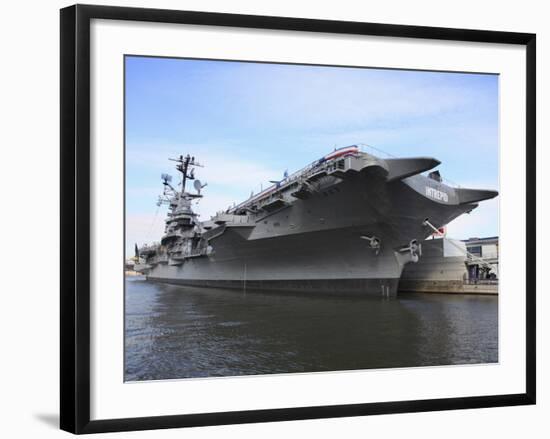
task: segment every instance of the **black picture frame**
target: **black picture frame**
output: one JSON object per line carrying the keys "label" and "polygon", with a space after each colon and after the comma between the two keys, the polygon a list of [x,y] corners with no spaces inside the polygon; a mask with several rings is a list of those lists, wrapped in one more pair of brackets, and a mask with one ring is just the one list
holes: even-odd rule
{"label": "black picture frame", "polygon": [[[74,5],[61,10],[60,29],[60,63],[61,197],[60,348],[60,428],[73,433],[90,433],[292,420],[475,408],[535,404],[536,396],[535,306],[536,302],[536,216],[535,155],[536,133],[536,34],[353,22],[184,11],[85,5]],[[91,19],[123,20],[298,31],[476,42],[522,45],[526,47],[526,158],[527,166],[526,221],[526,324],[526,392],[515,394],[375,403],[337,405],[216,413],[189,414],[120,419],[90,420],[90,148],[90,23]]]}

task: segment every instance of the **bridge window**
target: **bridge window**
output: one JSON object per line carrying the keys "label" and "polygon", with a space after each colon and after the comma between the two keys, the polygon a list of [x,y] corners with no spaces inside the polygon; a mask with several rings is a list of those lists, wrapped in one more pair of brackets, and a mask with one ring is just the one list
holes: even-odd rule
{"label": "bridge window", "polygon": [[468,247],[468,252],[476,256],[481,257],[482,255],[482,246],[478,245],[480,246],[474,246]]}

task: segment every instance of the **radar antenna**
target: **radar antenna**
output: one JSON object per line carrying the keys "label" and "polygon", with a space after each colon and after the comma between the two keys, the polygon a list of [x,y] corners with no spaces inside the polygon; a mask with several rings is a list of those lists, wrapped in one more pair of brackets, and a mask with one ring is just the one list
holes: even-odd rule
{"label": "radar antenna", "polygon": [[197,192],[197,193],[199,196],[201,191],[206,185],[207,187],[207,183],[202,184],[200,180],[196,179],[193,184],[194,187]]}
{"label": "radar antenna", "polygon": [[186,185],[186,181],[195,179],[193,167],[202,167],[202,165],[196,161],[194,155],[192,158],[188,153],[185,157],[182,155],[175,159],[170,158],[169,160],[177,162],[176,169],[182,174],[182,178],[181,185],[182,185],[181,192],[183,194],[185,193]]}

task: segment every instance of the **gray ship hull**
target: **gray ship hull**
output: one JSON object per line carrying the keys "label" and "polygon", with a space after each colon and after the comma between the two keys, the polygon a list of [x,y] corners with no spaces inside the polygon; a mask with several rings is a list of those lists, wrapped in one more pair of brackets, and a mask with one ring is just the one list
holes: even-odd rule
{"label": "gray ship hull", "polygon": [[395,295],[403,264],[393,250],[375,255],[359,237],[361,232],[356,227],[331,231],[302,234],[250,241],[243,238],[238,231],[229,229],[216,240],[213,255],[188,259],[180,265],[160,264],[151,269],[147,275],[148,280],[185,285],[298,292],[325,293],[372,293],[380,295]]}
{"label": "gray ship hull", "polygon": [[[390,297],[396,295],[398,284],[404,265],[418,258],[406,247],[413,241],[421,242],[434,231],[424,223],[426,219],[438,227],[445,225],[458,216],[475,208],[477,201],[495,196],[496,192],[451,188],[421,175],[390,179],[391,173],[376,163],[343,177],[323,176],[316,183],[316,189],[305,197],[291,198],[286,193],[274,207],[252,215],[225,215],[209,230],[202,235],[210,247],[208,252],[179,261],[168,259],[151,267],[146,273],[148,280],[184,285],[285,291],[311,293],[356,293]],[[375,249],[369,245],[369,237],[376,237],[382,244]]]}
{"label": "gray ship hull", "polygon": [[232,281],[226,280],[194,280],[178,278],[160,278],[148,277],[148,280],[168,284],[188,286],[219,288],[247,291],[269,291],[295,293],[338,295],[371,295],[379,297],[395,297],[397,290],[399,279],[326,279],[306,280],[302,279],[286,280],[274,280],[240,281],[236,280]]}

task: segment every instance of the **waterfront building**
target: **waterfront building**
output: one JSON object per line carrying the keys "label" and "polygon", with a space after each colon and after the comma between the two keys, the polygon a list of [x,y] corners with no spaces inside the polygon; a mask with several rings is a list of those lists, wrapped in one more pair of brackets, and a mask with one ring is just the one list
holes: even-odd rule
{"label": "waterfront building", "polygon": [[[467,262],[468,268],[469,279],[475,280],[478,279],[498,279],[499,269],[499,240],[497,236],[481,238],[474,237],[464,241],[467,251],[474,257],[469,257]],[[481,264],[480,260],[486,262]]]}

